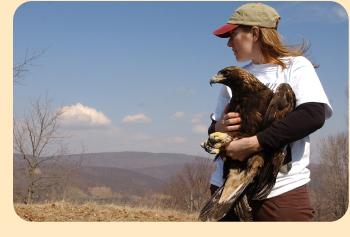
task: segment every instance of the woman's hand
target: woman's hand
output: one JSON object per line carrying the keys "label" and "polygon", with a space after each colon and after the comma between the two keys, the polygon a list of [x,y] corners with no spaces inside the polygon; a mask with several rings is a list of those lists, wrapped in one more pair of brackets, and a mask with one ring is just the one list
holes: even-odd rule
{"label": "woman's hand", "polygon": [[[237,160],[243,161],[252,154],[257,152],[263,150],[258,141],[256,136],[244,138],[237,140],[232,141],[226,148],[226,154],[232,158],[232,159]],[[240,123],[242,121],[239,113],[233,112],[229,112],[230,108],[230,104],[227,104],[219,120],[215,125],[215,132],[229,133],[235,131],[239,130],[241,127]]]}
{"label": "woman's hand", "polygon": [[245,159],[254,153],[261,151],[263,149],[260,145],[256,136],[244,138],[241,139],[232,141],[229,145],[226,146],[226,154],[232,158],[234,160],[244,161]]}
{"label": "woman's hand", "polygon": [[227,104],[219,120],[219,121],[216,122],[215,127],[215,132],[220,132],[225,133],[235,131],[240,129],[241,128],[240,124],[241,122],[241,118],[239,113],[233,112],[229,112],[230,108],[230,104]]}

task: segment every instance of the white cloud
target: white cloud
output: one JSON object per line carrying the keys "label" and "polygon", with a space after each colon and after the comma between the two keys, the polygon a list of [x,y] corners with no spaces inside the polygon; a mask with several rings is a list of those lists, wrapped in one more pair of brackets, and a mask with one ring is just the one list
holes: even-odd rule
{"label": "white cloud", "polygon": [[342,22],[348,20],[348,15],[346,11],[343,7],[339,5],[340,6],[336,6],[332,8],[333,15],[330,16],[332,17],[334,21],[338,22]]}
{"label": "white cloud", "polygon": [[118,133],[122,130],[120,128],[112,126],[110,126],[108,132],[107,130],[106,136],[112,136],[116,134],[120,134]]}
{"label": "white cloud", "polygon": [[177,111],[171,118],[171,120],[186,122],[188,123],[195,124],[201,123],[201,120],[207,116],[209,114],[205,111],[201,112],[202,113],[194,114],[188,114],[190,115],[183,113],[185,112]]}
{"label": "white cloud", "polygon": [[[84,106],[80,103],[75,104],[77,105],[71,105],[68,111],[63,114],[62,117],[62,126],[68,128],[97,128],[106,126],[111,124],[111,120],[106,117],[101,111],[97,111],[96,109],[88,107],[89,106]],[[64,109],[68,109],[68,105],[62,108]]]}
{"label": "white cloud", "polygon": [[179,143],[184,142],[188,139],[185,139],[187,138],[181,137],[177,136],[179,137],[172,137],[170,140],[173,142]]}
{"label": "white cloud", "polygon": [[200,134],[207,134],[208,132],[208,126],[203,125],[199,124],[197,124],[193,126],[192,131],[193,133]]}
{"label": "white cloud", "polygon": [[196,94],[196,91],[195,90],[191,90],[190,89],[189,94],[192,95]]}
{"label": "white cloud", "polygon": [[190,115],[190,123],[200,123],[202,118],[208,115],[207,112],[203,111],[203,112],[196,114],[194,114]]}
{"label": "white cloud", "polygon": [[106,129],[90,130],[77,130],[71,131],[72,138],[66,139],[71,149],[79,149],[83,143],[87,149],[87,153],[109,152],[128,151],[151,152],[159,153],[163,152],[170,153],[176,153],[197,155],[200,154],[205,156],[209,155],[200,147],[201,143],[206,140],[207,136],[206,135],[190,134],[151,134],[140,132],[134,133],[127,128],[112,129],[112,125]]}
{"label": "white cloud", "polygon": [[336,23],[340,23],[348,20],[348,16],[346,11],[343,6],[337,3],[333,2],[285,2],[285,5],[277,10],[281,10],[281,15],[283,11],[294,12],[294,14],[290,15],[289,21],[299,22],[308,21],[326,21]]}
{"label": "white cloud", "polygon": [[185,86],[184,88],[183,86],[179,88],[175,91],[178,92],[185,92],[186,91]]}
{"label": "white cloud", "polygon": [[180,87],[174,90],[170,90],[169,93],[176,93],[187,94],[192,95],[196,94],[196,91],[194,90],[188,90],[183,86],[181,87]]}
{"label": "white cloud", "polygon": [[133,115],[128,115],[124,118],[123,118],[121,122],[124,123],[131,123],[136,124],[134,123],[139,123],[143,124],[150,123],[152,122],[150,118],[145,116],[143,113],[141,113],[136,115],[131,116]]}
{"label": "white cloud", "polygon": [[149,140],[153,138],[151,136],[144,133],[138,133],[136,134],[132,134],[130,137],[131,140]]}
{"label": "white cloud", "polygon": [[175,115],[171,117],[171,120],[179,120],[183,118],[184,118],[184,113],[180,111],[179,111],[175,113]]}

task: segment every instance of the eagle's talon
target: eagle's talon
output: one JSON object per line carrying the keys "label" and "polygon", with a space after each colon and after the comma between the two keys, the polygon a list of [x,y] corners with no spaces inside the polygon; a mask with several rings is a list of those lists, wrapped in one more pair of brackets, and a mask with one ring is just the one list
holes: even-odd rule
{"label": "eagle's talon", "polygon": [[217,149],[216,149],[209,144],[208,145],[208,141],[203,142],[205,143],[201,143],[201,147],[207,152],[211,154],[218,154],[218,153]]}
{"label": "eagle's talon", "polygon": [[201,143],[201,147],[207,152],[211,154],[219,154],[221,149],[231,142],[232,141],[232,137],[225,133],[217,132],[215,132],[209,136],[208,140],[203,143]]}

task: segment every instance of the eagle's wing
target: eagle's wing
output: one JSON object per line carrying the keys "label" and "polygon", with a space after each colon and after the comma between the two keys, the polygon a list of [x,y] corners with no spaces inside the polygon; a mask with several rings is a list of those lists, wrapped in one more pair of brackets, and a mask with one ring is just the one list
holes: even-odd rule
{"label": "eagle's wing", "polygon": [[[263,129],[270,127],[274,123],[281,120],[293,111],[296,103],[295,98],[293,91],[289,84],[283,83],[278,86],[274,95],[271,101],[263,119]],[[260,174],[258,178],[258,184],[256,194],[257,198],[260,199],[266,198],[271,191],[275,184],[278,173],[282,166],[286,153],[286,147],[284,146],[278,149],[274,154],[266,155],[264,167],[261,169]]]}
{"label": "eagle's wing", "polygon": [[265,114],[263,118],[263,130],[264,130],[269,127],[274,123],[281,120],[293,111],[296,103],[295,96],[292,89],[290,85],[286,83],[281,83],[277,88],[272,98]]}
{"label": "eagle's wing", "polygon": [[[251,216],[250,213],[251,209],[248,202],[247,198],[244,192],[250,183],[251,182],[245,182],[240,185],[232,195],[228,199],[221,202],[220,201],[223,191],[228,187],[224,184],[217,190],[203,208],[200,214],[198,219],[202,221],[217,221],[225,217],[229,212],[233,208],[238,216],[243,216],[247,215],[247,217],[243,219],[246,221],[251,220]],[[242,196],[242,198],[238,197]]]}
{"label": "eagle's wing", "polygon": [[262,199],[266,198],[270,193],[275,184],[277,175],[283,163],[283,161],[285,157],[285,150],[287,149],[282,148],[277,152],[271,155],[266,155],[266,162],[265,160],[266,165],[261,169],[260,174],[258,177],[256,191],[256,197],[261,200]]}

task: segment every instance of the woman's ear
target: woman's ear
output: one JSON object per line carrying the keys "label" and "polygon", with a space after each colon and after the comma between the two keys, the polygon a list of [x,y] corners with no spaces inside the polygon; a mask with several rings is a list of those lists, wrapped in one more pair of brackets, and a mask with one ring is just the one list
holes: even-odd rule
{"label": "woman's ear", "polygon": [[253,26],[251,30],[253,38],[253,41],[256,43],[258,41],[259,37],[259,31],[260,31],[259,27],[255,26]]}

